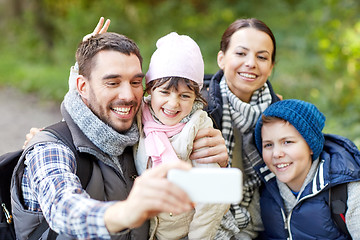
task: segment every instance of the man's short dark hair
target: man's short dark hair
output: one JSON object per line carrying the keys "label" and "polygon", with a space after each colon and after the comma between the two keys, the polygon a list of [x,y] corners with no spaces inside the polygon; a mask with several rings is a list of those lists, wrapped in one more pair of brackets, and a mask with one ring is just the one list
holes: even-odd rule
{"label": "man's short dark hair", "polygon": [[79,67],[79,74],[89,79],[90,79],[91,70],[94,66],[95,62],[93,60],[95,55],[99,52],[103,50],[110,50],[117,51],[124,54],[128,55],[135,54],[138,58],[142,67],[142,57],[139,49],[135,42],[127,37],[123,35],[111,32],[106,33],[98,34],[92,37],[87,40],[80,43],[78,48],[76,52],[76,59],[78,63]]}

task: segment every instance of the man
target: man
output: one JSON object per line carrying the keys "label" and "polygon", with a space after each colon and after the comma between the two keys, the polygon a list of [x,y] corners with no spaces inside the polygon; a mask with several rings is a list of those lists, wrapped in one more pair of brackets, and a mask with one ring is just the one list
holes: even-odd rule
{"label": "man", "polygon": [[[61,107],[62,114],[72,134],[76,148],[80,151],[96,159],[92,176],[85,193],[76,174],[76,160],[72,151],[61,142],[50,142],[38,144],[26,155],[24,172],[17,173],[23,196],[15,196],[14,218],[15,228],[19,239],[26,239],[31,232],[45,218],[51,228],[65,239],[79,238],[84,239],[148,239],[148,224],[147,219],[161,212],[181,213],[192,209],[192,204],[187,195],[180,189],[167,181],[165,177],[169,169],[174,168],[188,169],[191,167],[182,162],[169,164],[150,170],[134,180],[136,173],[133,160],[132,147],[138,140],[139,134],[134,120],[140,105],[143,93],[142,82],[142,58],[138,48],[134,42],[126,37],[115,33],[102,33],[80,43],[76,56],[79,67],[79,75],[76,82],[77,91],[69,91],[65,97]],[[208,161],[225,162],[222,133],[209,129],[200,133],[197,137],[210,136],[195,142],[194,148],[200,149],[208,145],[210,149],[196,152],[195,158],[208,157]]]}

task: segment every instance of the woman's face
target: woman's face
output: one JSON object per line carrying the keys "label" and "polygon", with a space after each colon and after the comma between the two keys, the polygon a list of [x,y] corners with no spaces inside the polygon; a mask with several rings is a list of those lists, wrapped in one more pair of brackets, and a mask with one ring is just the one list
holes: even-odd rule
{"label": "woman's face", "polygon": [[254,91],[262,87],[271,74],[274,65],[271,58],[274,48],[273,43],[269,35],[254,28],[246,28],[242,28],[235,32],[231,37],[227,52],[220,51],[217,58],[219,67],[223,70],[229,88],[238,98],[244,102],[249,102]]}

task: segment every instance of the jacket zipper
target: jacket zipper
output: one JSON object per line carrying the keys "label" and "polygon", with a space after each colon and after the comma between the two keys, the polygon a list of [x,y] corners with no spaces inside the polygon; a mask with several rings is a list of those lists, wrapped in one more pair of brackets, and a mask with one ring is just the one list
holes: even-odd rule
{"label": "jacket zipper", "polygon": [[283,219],[284,224],[284,228],[288,233],[289,237],[286,239],[290,240],[292,239],[291,234],[289,228],[290,224],[289,223],[291,222],[288,222],[284,212],[282,208],[281,207],[281,212]]}
{"label": "jacket zipper", "polygon": [[[287,220],[286,219],[284,223],[285,225],[285,229],[287,229],[289,234],[289,238],[288,239],[292,240],[292,236],[290,226],[290,220],[292,215],[292,211],[293,211],[292,209]],[[318,194],[324,190],[328,184],[326,184],[321,190],[315,193],[313,193],[304,197],[300,199],[294,207],[294,208],[300,203],[305,200],[314,196]],[[285,216],[282,208],[281,209],[281,213],[282,211],[283,217],[287,218]]]}

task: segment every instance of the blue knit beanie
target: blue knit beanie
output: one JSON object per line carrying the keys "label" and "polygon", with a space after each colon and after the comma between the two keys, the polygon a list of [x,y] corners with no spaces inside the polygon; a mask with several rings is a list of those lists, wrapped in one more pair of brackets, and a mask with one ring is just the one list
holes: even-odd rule
{"label": "blue knit beanie", "polygon": [[[285,120],[292,124],[302,136],[305,140],[309,146],[313,153],[312,159],[314,160],[318,158],[323,148],[324,142],[324,137],[322,131],[325,124],[325,117],[313,104],[299,100],[293,99],[279,101],[269,106],[262,114],[269,117],[277,117]],[[261,129],[263,124],[261,116],[260,116],[255,127],[255,142],[258,150],[262,155],[262,146]]]}

